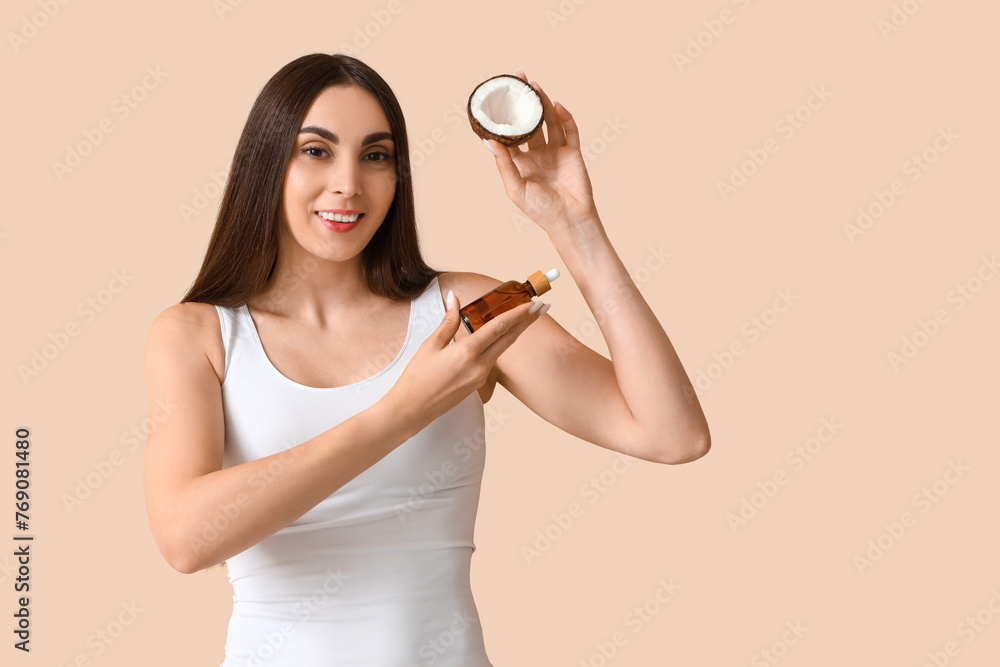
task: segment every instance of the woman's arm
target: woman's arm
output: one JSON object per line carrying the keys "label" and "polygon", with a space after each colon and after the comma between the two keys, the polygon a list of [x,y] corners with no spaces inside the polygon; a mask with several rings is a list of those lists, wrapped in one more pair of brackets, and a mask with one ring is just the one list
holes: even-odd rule
{"label": "woman's arm", "polygon": [[[389,453],[413,434],[381,402],[306,442],[275,455],[223,469],[224,422],[220,380],[206,353],[209,336],[221,336],[214,308],[200,304],[178,304],[167,309],[153,322],[146,340],[145,361],[150,410],[160,401],[177,405],[164,420],[151,424],[144,456],[144,487],[147,511],[154,540],[168,563],[182,573],[192,573],[221,562],[253,545],[302,516],[315,505]],[[214,316],[214,327],[205,314]]]}
{"label": "woman's arm", "polygon": [[523,335],[516,345],[498,359],[499,383],[542,417],[569,432],[602,446],[647,460],[674,464],[692,461],[704,455],[710,447],[709,427],[689,379],[668,337],[612,247],[599,221],[552,236],[553,243],[580,289],[606,341],[611,361],[584,345],[559,326],[549,314]]}
{"label": "woman's arm", "polygon": [[611,361],[580,343],[547,315],[498,361],[499,382],[536,413],[566,431],[604,447],[652,461],[678,464],[700,458],[710,449],[710,430],[690,381],[666,333],[634,283],[611,244],[594,205],[590,181],[583,163],[576,123],[564,106],[554,106],[538,85],[532,83],[543,99],[548,140],[540,132],[527,142],[527,152],[489,141],[508,195],[521,210],[546,231],[580,289],[603,334],[611,356]]}

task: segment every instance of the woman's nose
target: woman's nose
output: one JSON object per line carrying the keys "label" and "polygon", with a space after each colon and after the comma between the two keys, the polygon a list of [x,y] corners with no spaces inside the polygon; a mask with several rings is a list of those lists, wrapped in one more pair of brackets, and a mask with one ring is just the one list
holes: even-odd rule
{"label": "woman's nose", "polygon": [[329,186],[330,190],[339,194],[349,197],[361,194],[361,180],[360,167],[346,161],[342,161],[334,166]]}

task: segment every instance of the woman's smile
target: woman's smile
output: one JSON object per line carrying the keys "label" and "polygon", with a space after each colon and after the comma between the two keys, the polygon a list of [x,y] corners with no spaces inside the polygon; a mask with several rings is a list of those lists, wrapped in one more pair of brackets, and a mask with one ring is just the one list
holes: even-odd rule
{"label": "woman's smile", "polygon": [[352,230],[360,221],[365,213],[353,212],[349,214],[339,212],[317,211],[316,215],[327,228],[335,232],[346,232]]}

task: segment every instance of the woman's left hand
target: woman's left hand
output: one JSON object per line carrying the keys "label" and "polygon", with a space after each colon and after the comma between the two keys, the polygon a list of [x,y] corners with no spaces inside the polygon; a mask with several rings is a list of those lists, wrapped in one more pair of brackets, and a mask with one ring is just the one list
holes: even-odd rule
{"label": "woman's left hand", "polygon": [[[597,217],[592,188],[580,148],[578,128],[570,112],[561,105],[555,107],[538,84],[534,82],[533,87],[541,96],[548,139],[544,137],[541,129],[526,143],[528,150],[523,153],[518,146],[507,147],[497,141],[487,140],[486,144],[495,154],[495,158],[507,195],[521,211],[548,233]],[[516,74],[527,83],[526,74],[518,68]]]}

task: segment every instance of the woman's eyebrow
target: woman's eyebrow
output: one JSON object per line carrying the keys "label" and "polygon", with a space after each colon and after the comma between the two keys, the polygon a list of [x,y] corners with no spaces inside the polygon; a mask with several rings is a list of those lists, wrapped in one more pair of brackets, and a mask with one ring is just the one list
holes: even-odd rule
{"label": "woman's eyebrow", "polygon": [[[339,145],[339,137],[325,128],[311,125],[300,129],[298,134],[309,133],[313,133],[320,136],[334,144]],[[382,140],[394,141],[391,132],[380,131],[370,134],[364,137],[362,145],[367,145]]]}

